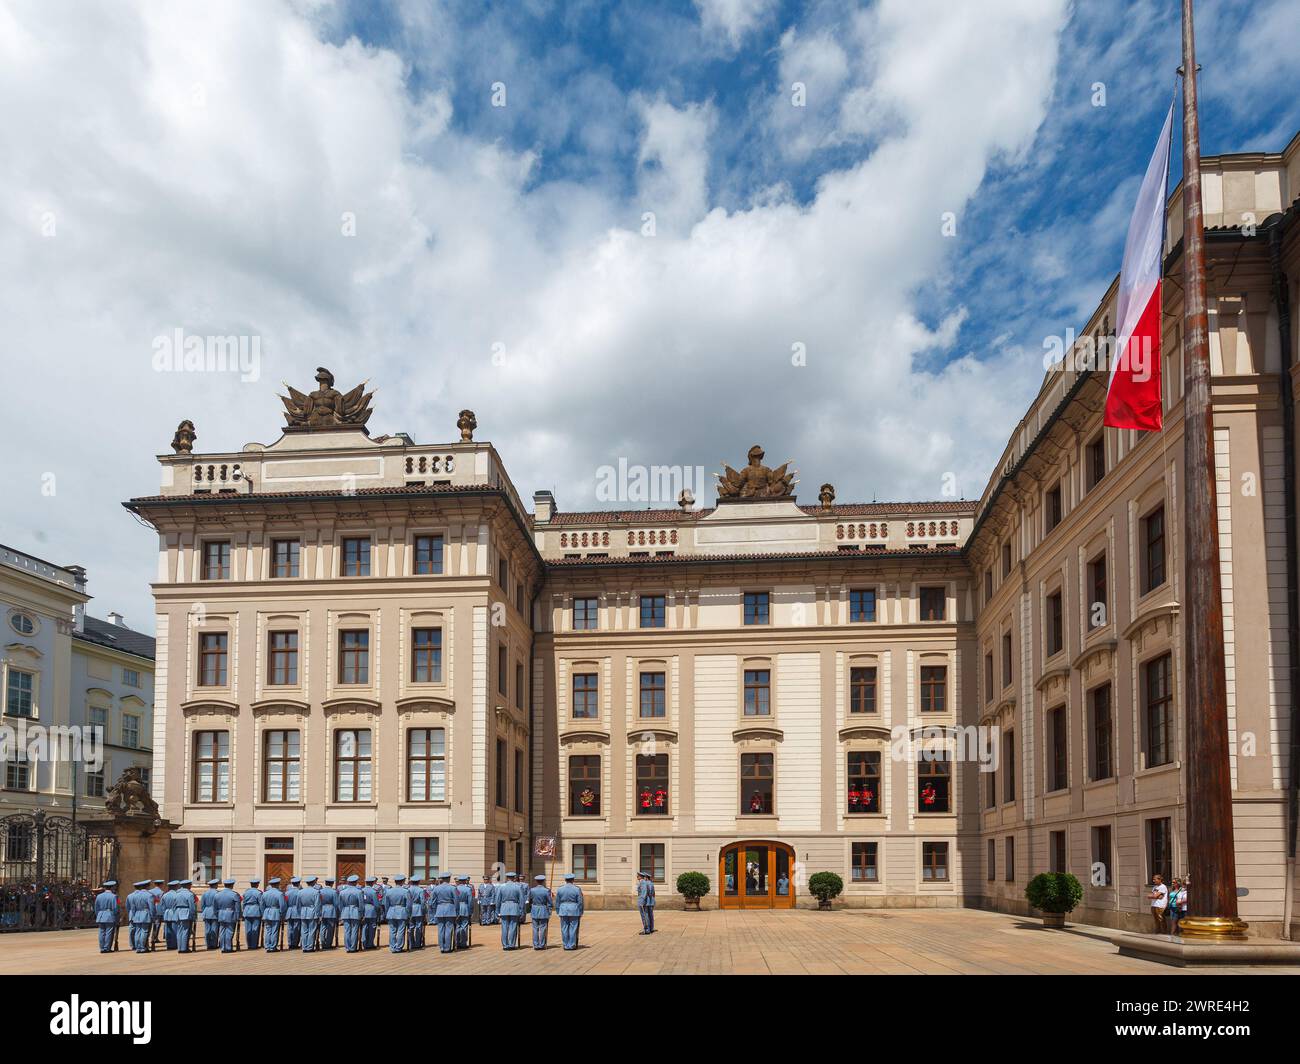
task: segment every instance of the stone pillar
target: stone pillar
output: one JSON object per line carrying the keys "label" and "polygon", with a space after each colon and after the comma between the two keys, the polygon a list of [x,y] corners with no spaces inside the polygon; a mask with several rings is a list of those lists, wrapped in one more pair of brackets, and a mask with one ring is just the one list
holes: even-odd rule
{"label": "stone pillar", "polygon": [[118,844],[115,873],[120,889],[123,884],[128,887],[141,880],[170,879],[169,861],[171,835],[176,825],[157,817],[143,814],[122,814],[88,819],[82,822],[90,833],[115,837]]}

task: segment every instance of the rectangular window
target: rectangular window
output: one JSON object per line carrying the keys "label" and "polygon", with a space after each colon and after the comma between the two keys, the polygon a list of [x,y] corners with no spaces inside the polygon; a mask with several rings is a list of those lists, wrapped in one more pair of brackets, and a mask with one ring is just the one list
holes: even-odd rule
{"label": "rectangular window", "polygon": [[1111,702],[1111,688],[1109,684],[1104,684],[1090,691],[1090,779],[1099,780],[1112,778],[1114,774],[1113,753],[1113,726]]}
{"label": "rectangular window", "polygon": [[138,671],[124,668],[122,674],[122,681],[125,686],[136,688],[140,688],[140,679]]}
{"label": "rectangular window", "polygon": [[140,727],[140,718],[133,714],[124,714],[122,720],[122,742],[123,746],[134,749],[139,747]]}
{"label": "rectangular window", "polygon": [[666,695],[665,686],[666,674],[662,672],[640,672],[639,677],[639,717],[644,718],[664,718],[666,714]]}
{"label": "rectangular window", "polygon": [[370,802],[372,798],[372,758],[371,731],[367,729],[350,729],[335,731],[335,802]]}
{"label": "rectangular window", "polygon": [[669,763],[668,754],[640,755],[636,756],[636,815],[667,815],[669,811]]}
{"label": "rectangular window", "polygon": [[503,644],[498,647],[497,660],[497,685],[498,693],[503,696],[508,696],[507,657],[508,655],[506,646]]}
{"label": "rectangular window", "polygon": [[407,800],[411,802],[440,802],[446,800],[446,753],[445,732],[444,728],[412,728],[407,730]]}
{"label": "rectangular window", "polygon": [[1113,853],[1111,828],[1108,824],[1091,827],[1092,874],[1090,880],[1093,886],[1107,887],[1113,885],[1112,857]]}
{"label": "rectangular window", "polygon": [[996,877],[996,840],[990,838],[987,842],[986,877],[989,882],[995,881]]}
{"label": "rectangular window", "polygon": [[1050,532],[1061,523],[1063,513],[1062,504],[1062,489],[1059,482],[1045,493],[1044,504],[1045,532]]}
{"label": "rectangular window", "polygon": [[1160,874],[1167,887],[1171,881],[1172,853],[1171,826],[1169,818],[1157,818],[1147,821],[1146,832],[1148,867],[1148,881],[1156,874]]}
{"label": "rectangular window", "polygon": [[368,684],[369,650],[369,630],[346,630],[339,633],[339,684]]}
{"label": "rectangular window", "polygon": [[504,809],[508,807],[507,747],[505,740],[497,739],[495,747],[495,802],[497,806]]}
{"label": "rectangular window", "polygon": [[264,733],[263,801],[278,803],[300,801],[300,770],[301,764],[300,731],[294,730],[269,730]]}
{"label": "rectangular window", "polygon": [[995,693],[994,680],[994,658],[991,651],[985,655],[985,699],[986,703],[992,702]]}
{"label": "rectangular window", "polygon": [[1108,619],[1108,587],[1106,554],[1102,553],[1091,562],[1088,569],[1088,580],[1091,591],[1087,625],[1090,630],[1105,626]]}
{"label": "rectangular window", "polygon": [[741,800],[740,811],[741,815],[769,815],[773,813],[774,755],[770,753],[741,753]]}
{"label": "rectangular window", "polygon": [[572,719],[595,719],[599,718],[598,693],[598,676],[594,673],[574,673],[572,681]]}
{"label": "rectangular window", "polygon": [[744,670],[744,716],[770,716],[770,670]]}
{"label": "rectangular window", "polygon": [[1002,575],[1004,578],[1010,575],[1012,564],[1012,550],[1010,540],[1004,542],[1001,549],[1002,565]]}
{"label": "rectangular window", "polygon": [[223,632],[206,632],[200,634],[199,653],[199,686],[225,687],[227,680],[228,634]]}
{"label": "rectangular window", "polygon": [[524,795],[525,791],[524,780],[524,753],[517,748],[514,752],[513,764],[514,768],[514,811],[520,813],[524,812]]}
{"label": "rectangular window", "polygon": [[195,733],[194,744],[194,760],[193,799],[196,803],[229,802],[230,760],[230,737],[228,731],[200,731]]}
{"label": "rectangular window", "polygon": [[268,685],[296,685],[298,681],[298,633],[294,631],[273,631],[268,634]]}
{"label": "rectangular window", "polygon": [[768,592],[745,592],[744,597],[744,625],[767,625],[770,620],[770,596]]}
{"label": "rectangular window", "polygon": [[1004,688],[1010,686],[1013,680],[1013,642],[1011,632],[1003,633],[1001,646],[1002,652],[1002,684]]}
{"label": "rectangular window", "polygon": [[665,846],[661,843],[640,843],[639,848],[639,872],[648,875],[654,883],[665,883]]}
{"label": "rectangular window", "polygon": [[1048,737],[1048,791],[1054,791],[1068,789],[1068,724],[1065,706],[1059,706],[1048,711],[1046,720]]}
{"label": "rectangular window", "polygon": [[877,597],[876,588],[868,589],[851,589],[849,595],[849,618],[851,623],[861,623],[874,622],[876,618],[876,601]]}
{"label": "rectangular window", "polygon": [[440,840],[436,837],[415,837],[410,840],[410,867],[412,875],[418,875],[426,882],[440,873]]}
{"label": "rectangular window", "polygon": [[442,632],[440,628],[418,628],[412,630],[412,646],[411,679],[412,683],[442,683]]}
{"label": "rectangular window", "polygon": [[202,579],[207,580],[230,580],[231,546],[230,541],[208,541],[203,544]]}
{"label": "rectangular window", "polygon": [[573,630],[596,630],[598,626],[598,599],[594,597],[574,598],[573,605]]}
{"label": "rectangular window", "polygon": [[990,770],[982,773],[985,779],[985,805],[987,809],[996,809],[998,802],[997,779],[997,772],[990,767]]}
{"label": "rectangular window", "polygon": [[298,540],[277,539],[272,541],[271,548],[272,577],[277,579],[296,578],[300,576],[300,564],[301,546]]}
{"label": "rectangular window", "polygon": [[597,844],[574,844],[572,851],[572,870],[577,882],[597,882]]}
{"label": "rectangular window", "polygon": [[942,712],[946,710],[946,684],[947,668],[944,664],[936,666],[920,666],[920,708],[922,712]]}
{"label": "rectangular window", "polygon": [[943,882],[949,880],[948,863],[948,842],[922,842],[922,878],[924,882]]}
{"label": "rectangular window", "polygon": [[522,709],[525,708],[524,669],[522,664],[516,662],[515,669],[515,705]]}
{"label": "rectangular window", "polygon": [[219,880],[223,878],[223,838],[196,838],[194,844],[194,851],[195,863],[200,867],[199,878],[205,882],[214,878]]}
{"label": "rectangular window", "polygon": [[946,587],[921,587],[919,591],[920,603],[920,621],[941,621],[945,620],[946,598]]}
{"label": "rectangular window", "polygon": [[850,667],[850,713],[861,714],[871,714],[877,712],[877,668],[873,666]]}
{"label": "rectangular window", "polygon": [[497,578],[499,587],[504,591],[508,589],[508,560],[501,557],[498,561],[498,569]]}
{"label": "rectangular window", "polygon": [[1171,763],[1173,759],[1172,748],[1172,717],[1171,656],[1167,653],[1143,665],[1143,708],[1145,723],[1145,744],[1146,764],[1148,768]]}
{"label": "rectangular window", "polygon": [[1066,841],[1066,832],[1062,830],[1049,832],[1049,855],[1050,871],[1054,872],[1063,873],[1068,871],[1068,861]]}
{"label": "rectangular window", "polygon": [[1005,840],[1004,848],[1005,882],[1015,882],[1015,840],[1013,836],[1008,836]]}
{"label": "rectangular window", "polygon": [[1003,733],[1002,769],[1003,778],[1003,802],[1010,803],[1016,801],[1016,752],[1013,730],[1008,730]]}
{"label": "rectangular window", "polygon": [[1153,510],[1142,519],[1141,528],[1142,553],[1141,558],[1141,588],[1143,595],[1165,583],[1165,554],[1164,507],[1162,505]]}
{"label": "rectangular window", "polygon": [[662,595],[641,595],[639,598],[640,628],[664,628],[666,621],[666,598]]}
{"label": "rectangular window", "polygon": [[599,755],[572,755],[569,759],[569,816],[599,816],[601,812],[601,759]]}
{"label": "rectangular window", "polygon": [[5,700],[5,713],[11,716],[32,717],[34,713],[34,674],[11,668],[8,672]]}
{"label": "rectangular window", "polygon": [[988,605],[993,596],[994,588],[994,577],[993,568],[990,566],[984,573],[984,605]]}
{"label": "rectangular window", "polygon": [[1047,641],[1046,653],[1049,658],[1062,650],[1064,645],[1063,612],[1062,593],[1058,591],[1047,598],[1046,605],[1046,637]]}
{"label": "rectangular window", "polygon": [[85,777],[84,790],[85,796],[96,798],[103,798],[105,791],[105,771],[103,767],[96,771],[91,771],[88,766]]}
{"label": "rectangular window", "polygon": [[857,883],[873,883],[878,882],[878,842],[852,842],[851,847],[851,881]]}
{"label": "rectangular window", "polygon": [[1100,435],[1087,446],[1086,464],[1087,472],[1087,485],[1089,490],[1096,486],[1106,475],[1106,460],[1104,435]]}
{"label": "rectangular window", "polygon": [[851,814],[880,813],[881,755],[879,751],[850,751],[847,756],[847,812]]}
{"label": "rectangular window", "polygon": [[935,750],[924,750],[917,764],[918,789],[917,798],[917,813],[951,813],[951,765],[947,751]]}
{"label": "rectangular window", "polygon": [[414,537],[413,574],[418,575],[434,575],[444,573],[444,538],[440,535],[419,535]]}
{"label": "rectangular window", "polygon": [[346,577],[369,576],[371,571],[371,542],[369,538],[350,537],[342,540],[340,575]]}
{"label": "rectangular window", "polygon": [[30,783],[29,765],[27,762],[7,761],[5,767],[5,788],[11,790],[30,790]]}

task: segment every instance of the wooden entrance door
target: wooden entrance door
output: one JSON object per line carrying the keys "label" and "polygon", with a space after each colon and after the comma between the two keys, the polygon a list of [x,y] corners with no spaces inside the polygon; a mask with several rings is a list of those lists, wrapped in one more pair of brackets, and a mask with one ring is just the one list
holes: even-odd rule
{"label": "wooden entrance door", "polygon": [[719,857],[720,908],[747,909],[791,908],[794,904],[794,852],[788,845],[775,841],[757,840],[731,844],[723,848]]}
{"label": "wooden entrance door", "polygon": [[262,885],[268,885],[272,878],[277,877],[281,879],[281,889],[285,888],[293,874],[293,857],[286,855],[267,855],[265,859],[265,878]]}
{"label": "wooden entrance door", "polygon": [[354,874],[358,876],[360,882],[364,882],[365,876],[365,860],[363,855],[352,856],[339,854],[337,858],[336,865],[336,884],[343,884],[349,876]]}

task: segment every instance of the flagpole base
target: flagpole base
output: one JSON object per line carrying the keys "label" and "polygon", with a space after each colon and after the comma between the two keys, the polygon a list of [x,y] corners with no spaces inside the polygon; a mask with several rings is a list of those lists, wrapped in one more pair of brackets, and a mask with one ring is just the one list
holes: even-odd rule
{"label": "flagpole base", "polygon": [[1190,916],[1180,919],[1178,926],[1178,936],[1200,942],[1209,941],[1233,941],[1242,940],[1247,937],[1248,923],[1236,917]]}

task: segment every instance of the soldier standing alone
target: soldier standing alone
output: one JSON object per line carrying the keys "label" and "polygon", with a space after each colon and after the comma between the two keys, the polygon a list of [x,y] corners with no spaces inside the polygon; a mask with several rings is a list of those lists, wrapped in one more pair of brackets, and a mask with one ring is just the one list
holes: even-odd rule
{"label": "soldier standing alone", "polygon": [[565,882],[555,893],[556,910],[560,919],[562,942],[564,950],[578,949],[581,918],[585,909],[585,901],[582,891],[575,883],[575,875],[567,872],[564,876]]}
{"label": "soldier standing alone", "polygon": [[113,936],[118,920],[118,911],[115,880],[108,880],[102,885],[100,893],[96,896],[94,906],[98,931],[99,950],[102,954],[112,952]]}
{"label": "soldier standing alone", "polygon": [[652,878],[647,872],[638,872],[637,893],[637,903],[643,926],[642,935],[648,935],[654,933],[654,922],[655,890]]}

